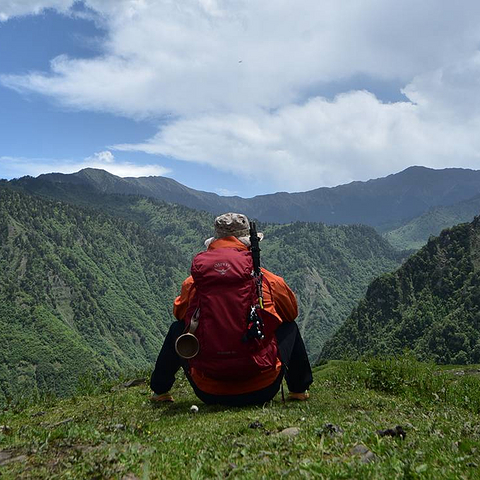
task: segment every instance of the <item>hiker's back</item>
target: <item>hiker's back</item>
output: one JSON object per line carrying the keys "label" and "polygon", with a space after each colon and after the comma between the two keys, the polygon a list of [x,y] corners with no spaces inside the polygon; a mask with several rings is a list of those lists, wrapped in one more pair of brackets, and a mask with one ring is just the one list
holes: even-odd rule
{"label": "hiker's back", "polygon": [[[260,267],[260,252],[259,243],[264,237],[244,214],[228,213],[215,218],[215,236],[204,241],[207,251],[197,255],[192,264],[191,275],[183,282],[180,294],[174,301],[173,313],[177,320],[170,327],[158,357],[151,381],[154,402],[173,401],[168,392],[175,382],[175,374],[181,366],[196,395],[205,403],[238,406],[254,404],[260,405],[271,400],[279,390],[284,375],[291,395],[304,400],[308,397],[306,390],[312,381],[311,370],[304,344],[295,321],[298,311],[295,295],[283,279]],[[179,348],[182,338],[187,340],[188,349]]]}
{"label": "hiker's back", "polygon": [[273,333],[262,339],[246,338],[248,314],[258,301],[255,279],[252,274],[253,270],[252,254],[247,250],[234,248],[219,248],[198,254],[193,260],[191,271],[195,287],[195,293],[187,311],[186,319],[187,323],[198,308],[200,313],[198,327],[195,333],[199,341],[200,350],[197,356],[190,360],[190,366],[213,379],[248,378],[268,369],[275,368],[277,356],[276,342]]}

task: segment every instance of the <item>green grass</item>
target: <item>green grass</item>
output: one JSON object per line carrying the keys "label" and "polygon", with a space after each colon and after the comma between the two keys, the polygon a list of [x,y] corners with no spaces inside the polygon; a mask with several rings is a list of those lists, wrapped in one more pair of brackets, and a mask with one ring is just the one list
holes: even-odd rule
{"label": "green grass", "polygon": [[[168,479],[239,478],[245,479],[278,478],[398,479],[479,479],[480,451],[480,416],[475,402],[459,401],[468,383],[471,395],[480,397],[480,380],[474,375],[458,375],[407,359],[374,359],[361,362],[331,362],[316,369],[309,402],[283,404],[280,395],[266,406],[235,409],[205,406],[197,400],[183,377],[178,380],[173,392],[177,403],[154,407],[149,404],[149,390],[145,385],[111,392],[102,386],[89,394],[65,400],[47,400],[29,407],[15,406],[0,414],[0,425],[8,426],[0,435],[0,460],[7,455],[19,459],[0,466],[0,478],[89,478]],[[407,434],[405,439],[378,436],[376,431],[401,425]],[[364,445],[375,455],[372,463],[362,463],[362,456],[350,454],[355,445]],[[333,436],[323,433],[326,423],[338,425],[344,432]],[[287,427],[299,427],[299,434],[293,438],[278,434]],[[198,414],[190,414],[192,403],[200,407]],[[249,428],[255,420],[263,424],[261,428]]]}

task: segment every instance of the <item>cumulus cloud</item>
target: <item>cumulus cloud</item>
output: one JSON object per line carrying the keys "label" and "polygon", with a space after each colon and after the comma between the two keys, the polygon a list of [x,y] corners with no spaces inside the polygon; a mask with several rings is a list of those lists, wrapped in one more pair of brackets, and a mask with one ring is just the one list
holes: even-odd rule
{"label": "cumulus cloud", "polygon": [[[260,174],[275,182],[275,187],[286,190],[311,188],[388,174],[416,163],[433,167],[478,165],[478,128],[480,121],[480,56],[480,1],[466,0],[460,4],[444,2],[440,8],[437,0],[355,0],[347,4],[333,0],[270,0],[185,0],[181,2],[145,0],[85,0],[84,4],[101,17],[108,31],[101,56],[82,60],[62,55],[52,60],[50,71],[0,77],[3,85],[21,92],[42,93],[69,107],[108,112],[134,118],[154,117],[163,120],[157,136],[135,145],[116,145],[118,150],[137,150],[202,164],[247,177]],[[405,102],[390,103],[366,91],[346,91],[330,100],[322,96],[323,86],[358,76],[404,84]],[[34,9],[42,2],[27,2]],[[62,9],[70,2],[57,2]]]}
{"label": "cumulus cloud", "polygon": [[74,0],[3,0],[0,5],[0,22],[5,21],[12,17],[33,14],[38,14],[48,8],[55,9],[62,12],[66,12],[74,4]]}
{"label": "cumulus cloud", "polygon": [[0,157],[0,178],[18,178],[25,175],[29,175],[36,176],[45,173],[55,172],[62,173],[73,173],[85,168],[96,168],[105,170],[115,175],[122,177],[136,177],[166,175],[170,170],[158,165],[140,165],[129,162],[118,162],[110,151],[103,151],[86,158],[82,161],[26,158],[6,157]]}
{"label": "cumulus cloud", "polygon": [[199,162],[244,176],[258,176],[273,180],[278,189],[298,190],[326,185],[335,185],[353,180],[364,179],[386,175],[414,164],[435,167],[448,167],[456,158],[462,158],[463,165],[478,168],[480,140],[477,133],[480,125],[480,117],[474,117],[467,123],[456,124],[453,116],[431,114],[428,107],[408,102],[382,103],[370,92],[357,91],[340,95],[332,101],[317,97],[301,105],[290,105],[271,113],[260,111],[255,115],[211,115],[175,122],[163,128],[155,137],[144,143],[135,145],[116,145],[119,150],[144,152],[178,157],[190,162]]}
{"label": "cumulus cloud", "polygon": [[303,99],[304,92],[324,82],[330,82],[359,73],[383,79],[403,79],[406,83],[421,72],[434,70],[477,48],[479,37],[480,2],[466,1],[463,6],[444,4],[440,10],[436,1],[403,1],[367,0],[350,2],[348,9],[340,2],[329,0],[268,1],[244,0],[186,0],[182,2],[145,0],[86,0],[85,4],[103,16],[108,29],[103,56],[87,59],[78,59],[61,56],[52,60],[50,72],[33,72],[24,76],[9,75],[1,77],[3,84],[19,90],[40,92],[76,108],[108,111],[132,117],[195,114],[211,111],[247,111],[253,108],[277,108]]}
{"label": "cumulus cloud", "polygon": [[110,151],[101,151],[103,152],[98,152],[94,153],[94,155],[90,157],[87,157],[86,161],[89,162],[89,161],[93,161],[93,163],[99,163],[97,162],[111,164],[115,162],[115,158],[112,152]]}
{"label": "cumulus cloud", "polygon": [[218,194],[222,196],[235,196],[239,195],[239,192],[235,190],[233,190],[222,188],[216,188],[215,191]]}

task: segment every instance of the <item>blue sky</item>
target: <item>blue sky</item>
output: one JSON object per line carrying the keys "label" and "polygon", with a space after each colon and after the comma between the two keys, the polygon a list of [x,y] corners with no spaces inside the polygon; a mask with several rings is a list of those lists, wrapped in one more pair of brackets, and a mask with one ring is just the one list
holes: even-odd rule
{"label": "blue sky", "polygon": [[[11,178],[29,174],[35,175],[55,170],[55,159],[61,168],[68,164],[77,165],[95,153],[107,150],[110,144],[139,142],[153,135],[158,129],[159,119],[135,120],[107,113],[81,111],[63,106],[53,99],[31,92],[24,94],[0,86],[0,156],[25,159],[26,167],[15,168],[12,161],[9,167],[0,162],[0,178]],[[92,58],[101,53],[101,42],[106,32],[92,20],[71,17],[59,13],[51,8],[38,15],[16,17],[0,24],[0,74],[25,74],[31,71],[48,71],[52,59],[63,54],[84,58]],[[211,167],[179,162],[167,157],[156,158],[141,152],[119,152],[114,154],[117,161],[145,165],[157,164],[169,170],[166,175],[194,188],[221,193],[236,180],[231,174],[221,172]],[[33,164],[52,166],[45,170],[29,169]],[[255,186],[245,194],[256,195]],[[247,182],[245,188],[250,188]]]}
{"label": "blue sky", "polygon": [[251,0],[186,0],[181,3],[147,0],[88,0],[76,3],[70,0],[26,0],[19,5],[0,2],[0,178],[57,171],[71,172],[90,165],[123,176],[164,174],[196,189],[247,196],[278,191],[298,191],[383,176],[413,165],[479,168],[480,84],[480,5],[466,0],[459,6],[439,6],[438,2],[371,0],[349,3],[349,9],[339,2],[312,0],[255,2]]}

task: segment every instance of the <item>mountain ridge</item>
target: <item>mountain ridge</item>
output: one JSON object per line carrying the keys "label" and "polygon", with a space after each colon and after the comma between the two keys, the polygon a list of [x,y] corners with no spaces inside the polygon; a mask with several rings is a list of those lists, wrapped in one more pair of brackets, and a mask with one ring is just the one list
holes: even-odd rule
{"label": "mountain ridge", "polygon": [[171,315],[170,301],[174,297],[188,267],[188,261],[175,246],[136,224],[102,214],[97,211],[46,200],[0,187],[0,327],[0,343],[9,347],[0,351],[0,405],[6,398],[20,396],[25,391],[53,391],[59,394],[73,394],[80,378],[89,372],[110,374],[117,372],[149,367],[158,354],[159,342],[166,333]]}
{"label": "mountain ridge", "polygon": [[480,361],[480,215],[471,222],[444,229],[439,236],[430,238],[427,244],[411,257],[395,271],[379,277],[370,284],[366,294],[340,328],[324,346],[320,355],[322,359],[340,358],[346,356],[354,358],[364,355],[396,355],[408,347],[419,359],[443,363],[466,364]]}
{"label": "mountain ridge", "polygon": [[239,211],[263,221],[281,223],[296,221],[322,222],[328,224],[350,224],[363,223],[377,228],[387,224],[405,223],[424,213],[433,207],[453,204],[480,194],[480,171],[457,168],[437,170],[419,166],[412,166],[400,172],[364,182],[358,181],[333,187],[322,187],[305,192],[264,194],[249,198],[243,198],[238,196],[224,197],[214,193],[195,190],[166,177],[129,177],[121,178],[107,172],[89,168],[73,174],[44,174],[36,178],[24,177],[10,182],[19,185],[32,184],[36,182],[86,183],[98,191],[106,193],[114,193],[143,195],[217,214],[227,211]]}
{"label": "mountain ridge", "polygon": [[392,245],[400,250],[405,249],[418,249],[427,243],[429,236],[438,236],[443,229],[447,228],[460,223],[471,222],[476,215],[480,214],[480,194],[452,205],[433,207],[423,214],[398,228],[389,231],[383,235]]}

